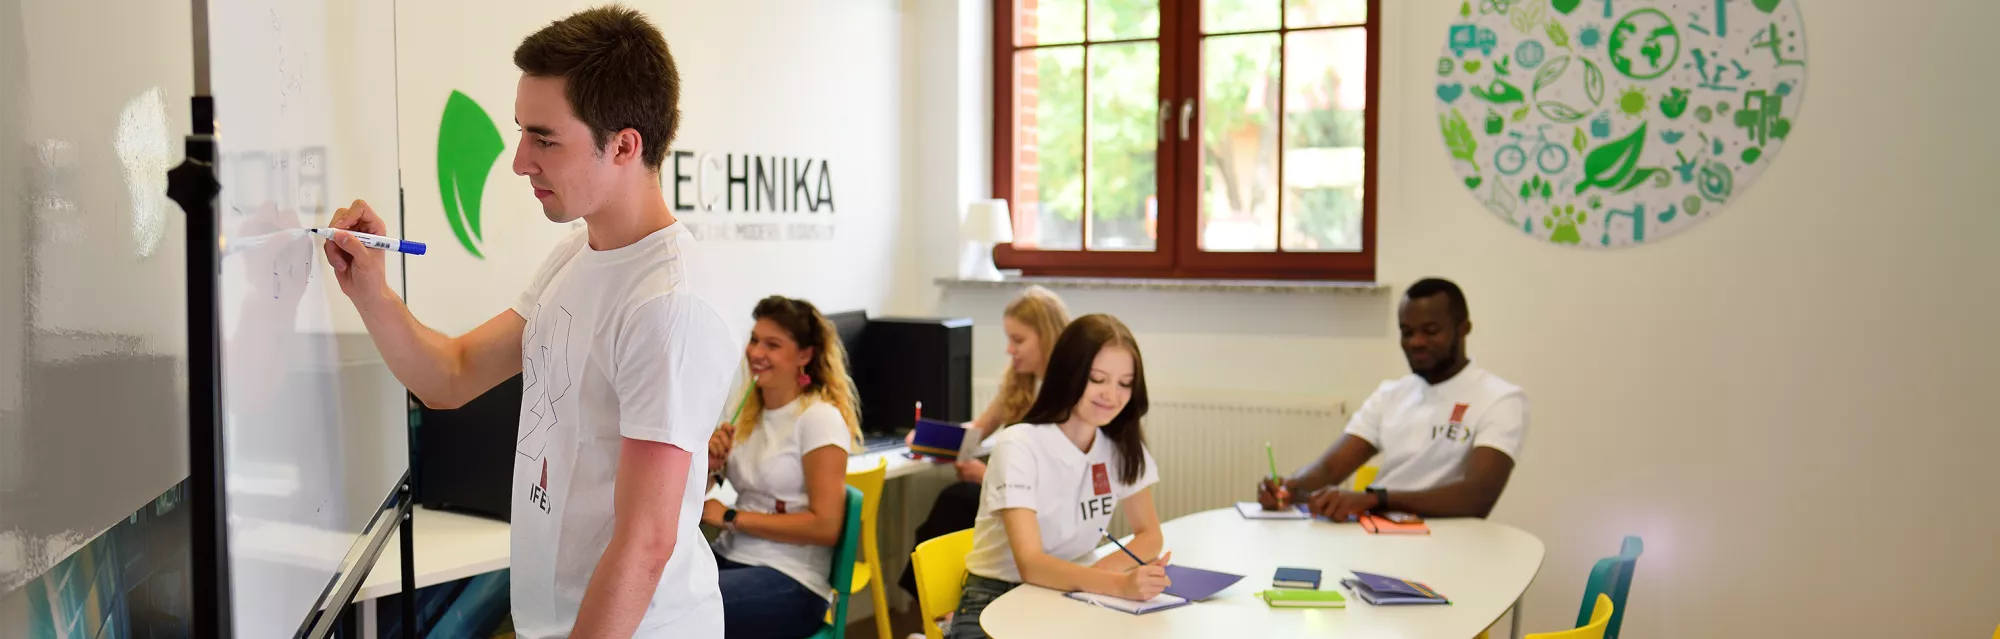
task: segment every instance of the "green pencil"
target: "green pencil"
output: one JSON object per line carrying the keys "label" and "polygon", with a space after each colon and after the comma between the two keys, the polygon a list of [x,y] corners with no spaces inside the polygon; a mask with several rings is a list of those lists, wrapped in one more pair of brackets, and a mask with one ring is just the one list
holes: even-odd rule
{"label": "green pencil", "polygon": [[746,385],[746,391],[730,421],[732,425],[737,423],[756,389],[756,379],[753,375]]}
{"label": "green pencil", "polygon": [[1279,481],[1279,477],[1275,465],[1275,459],[1271,444],[1268,440],[1266,443],[1267,455],[1267,460],[1269,464],[1270,472],[1270,477],[1273,482]]}

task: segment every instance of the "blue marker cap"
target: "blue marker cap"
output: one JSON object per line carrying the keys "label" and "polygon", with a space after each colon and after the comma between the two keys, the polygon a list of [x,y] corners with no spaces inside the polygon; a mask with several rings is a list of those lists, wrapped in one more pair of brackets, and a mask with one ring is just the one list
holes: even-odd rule
{"label": "blue marker cap", "polygon": [[413,255],[424,255],[427,249],[426,245],[421,242],[406,240],[399,240],[399,251],[406,254]]}

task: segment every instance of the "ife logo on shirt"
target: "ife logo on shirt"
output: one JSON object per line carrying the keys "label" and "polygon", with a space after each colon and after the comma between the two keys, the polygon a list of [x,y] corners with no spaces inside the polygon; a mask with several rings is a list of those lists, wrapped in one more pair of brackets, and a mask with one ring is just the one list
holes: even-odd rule
{"label": "ife logo on shirt", "polygon": [[1114,506],[1114,499],[1112,495],[1107,465],[1103,463],[1096,463],[1091,466],[1091,476],[1093,484],[1093,496],[1089,497],[1079,505],[1080,513],[1085,521],[1102,516],[1108,516]]}
{"label": "ife logo on shirt", "polygon": [[1434,441],[1442,436],[1446,440],[1462,443],[1468,441],[1472,435],[1471,429],[1463,426],[1463,421],[1469,409],[1469,405],[1465,403],[1456,403],[1452,410],[1448,424],[1442,425],[1434,425],[1432,429],[1432,437]]}

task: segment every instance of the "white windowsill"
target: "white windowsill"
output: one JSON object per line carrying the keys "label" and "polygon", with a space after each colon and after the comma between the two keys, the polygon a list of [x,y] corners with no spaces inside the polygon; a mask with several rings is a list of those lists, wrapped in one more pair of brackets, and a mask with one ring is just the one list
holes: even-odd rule
{"label": "white windowsill", "polygon": [[1052,289],[1087,289],[1143,291],[1260,293],[1377,295],[1388,291],[1390,286],[1376,282],[1351,282],[1296,280],[1253,280],[1075,277],[1028,277],[1009,275],[999,280],[983,280],[942,277],[934,279],[934,284],[947,289],[1013,289],[1031,285],[1038,285]]}

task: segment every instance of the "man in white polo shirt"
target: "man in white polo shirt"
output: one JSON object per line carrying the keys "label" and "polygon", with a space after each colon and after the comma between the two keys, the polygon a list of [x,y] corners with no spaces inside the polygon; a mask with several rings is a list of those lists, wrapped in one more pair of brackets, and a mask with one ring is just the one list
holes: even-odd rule
{"label": "man in white polo shirt", "polygon": [[[1310,495],[1309,508],[1316,515],[1342,522],[1366,512],[1397,511],[1429,517],[1486,517],[1499,499],[1520,454],[1528,429],[1528,401],[1521,388],[1472,364],[1465,352],[1465,340],[1472,328],[1464,294],[1454,282],[1426,278],[1410,286],[1399,308],[1401,345],[1413,374],[1382,383],[1350,421],[1343,436],[1322,456],[1280,483],[1265,478],[1258,486],[1258,499],[1267,510],[1281,508],[1294,496]],[[1379,455],[1380,473],[1363,493],[1339,488],[1356,469]]]}

